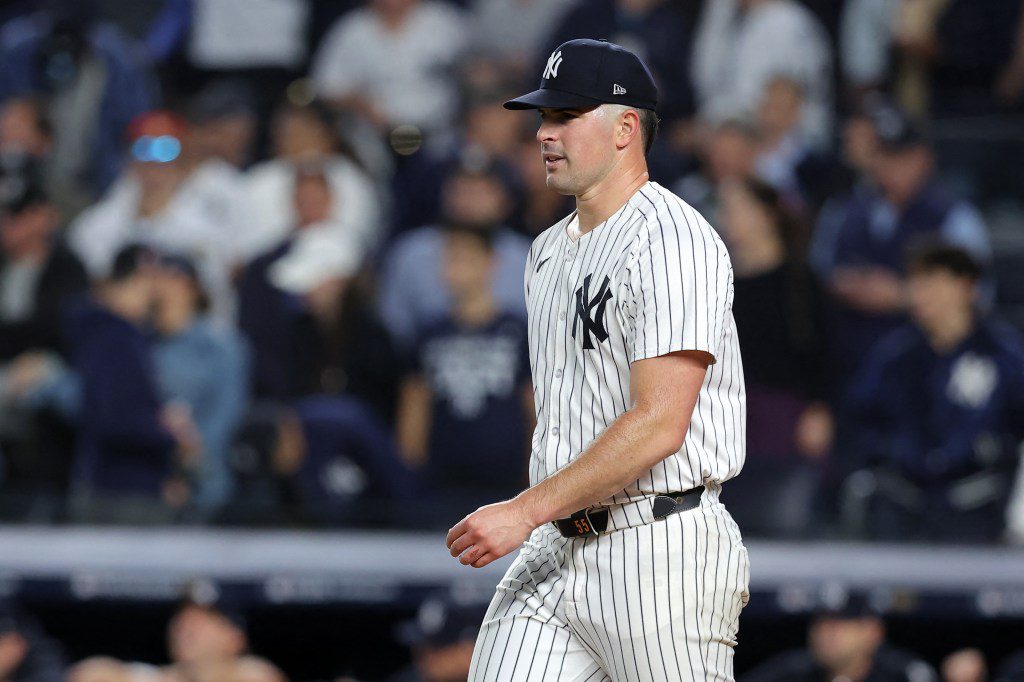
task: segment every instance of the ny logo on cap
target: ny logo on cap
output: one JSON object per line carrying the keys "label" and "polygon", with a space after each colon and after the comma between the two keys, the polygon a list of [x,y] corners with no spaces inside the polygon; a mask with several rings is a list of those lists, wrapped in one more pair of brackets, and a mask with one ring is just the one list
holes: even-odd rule
{"label": "ny logo on cap", "polygon": [[548,60],[543,74],[543,78],[546,79],[557,77],[558,69],[563,60],[561,51],[559,50],[551,54]]}

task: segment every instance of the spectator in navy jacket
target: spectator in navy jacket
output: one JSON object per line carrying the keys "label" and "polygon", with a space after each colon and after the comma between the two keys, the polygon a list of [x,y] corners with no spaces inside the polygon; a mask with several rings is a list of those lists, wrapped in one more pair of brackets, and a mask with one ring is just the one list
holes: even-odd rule
{"label": "spectator in navy jacket", "polygon": [[169,508],[160,503],[182,504],[187,497],[177,469],[194,461],[200,442],[197,429],[182,406],[162,402],[150,346],[143,326],[151,309],[157,256],[143,247],[131,246],[118,253],[109,277],[98,286],[94,295],[83,300],[68,313],[67,332],[73,365],[81,381],[81,407],[78,417],[78,440],[74,466],[75,514],[89,519],[122,519],[127,513],[134,522],[167,519]]}
{"label": "spectator in navy jacket", "polygon": [[870,162],[870,183],[859,186],[851,196],[823,208],[812,249],[813,264],[832,296],[834,318],[832,342],[833,363],[840,379],[846,380],[875,342],[906,320],[905,262],[908,252],[915,243],[936,239],[968,249],[977,259],[986,260],[990,254],[988,235],[980,214],[973,206],[957,198],[937,180],[933,154],[923,132],[895,108],[879,105],[870,112],[878,143]]}
{"label": "spectator in navy jacket", "polygon": [[940,246],[922,251],[910,261],[908,290],[913,325],[895,331],[872,350],[851,391],[847,407],[851,417],[850,442],[872,468],[869,479],[862,471],[856,480],[872,484],[851,486],[851,490],[873,490],[867,506],[867,531],[876,537],[904,540],[995,541],[1005,528],[1005,510],[1024,433],[1024,339],[1013,329],[978,313],[975,306],[980,266],[965,250]]}

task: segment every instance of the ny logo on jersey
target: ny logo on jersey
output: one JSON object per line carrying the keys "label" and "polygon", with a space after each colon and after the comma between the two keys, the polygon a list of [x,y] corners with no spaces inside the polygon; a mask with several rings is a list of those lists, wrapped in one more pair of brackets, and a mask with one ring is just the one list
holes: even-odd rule
{"label": "ny logo on jersey", "polygon": [[556,78],[558,73],[559,66],[563,62],[561,51],[556,51],[549,56],[543,75],[544,79]]}
{"label": "ny logo on jersey", "polygon": [[576,315],[573,322],[572,333],[573,338],[577,338],[577,325],[581,324],[583,331],[583,349],[595,349],[591,334],[601,342],[607,340],[609,335],[604,323],[605,306],[612,297],[610,290],[610,280],[607,275],[592,299],[589,294],[591,282],[593,275],[587,275],[582,286],[575,291],[576,305]]}

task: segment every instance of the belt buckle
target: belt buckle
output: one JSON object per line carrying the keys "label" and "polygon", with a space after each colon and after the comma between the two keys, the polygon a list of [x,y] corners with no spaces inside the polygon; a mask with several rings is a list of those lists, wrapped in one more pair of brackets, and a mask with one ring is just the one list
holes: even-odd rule
{"label": "belt buckle", "polygon": [[596,530],[590,518],[590,508],[575,513],[569,517],[580,536],[598,536],[599,534]]}

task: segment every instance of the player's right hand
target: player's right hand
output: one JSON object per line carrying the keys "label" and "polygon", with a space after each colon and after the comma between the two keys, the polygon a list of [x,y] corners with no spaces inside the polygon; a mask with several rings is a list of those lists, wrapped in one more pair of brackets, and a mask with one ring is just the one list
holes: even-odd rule
{"label": "player's right hand", "polygon": [[529,536],[534,528],[522,507],[521,503],[515,499],[484,506],[467,516],[449,531],[446,542],[452,556],[458,557],[462,564],[480,568],[518,549]]}

